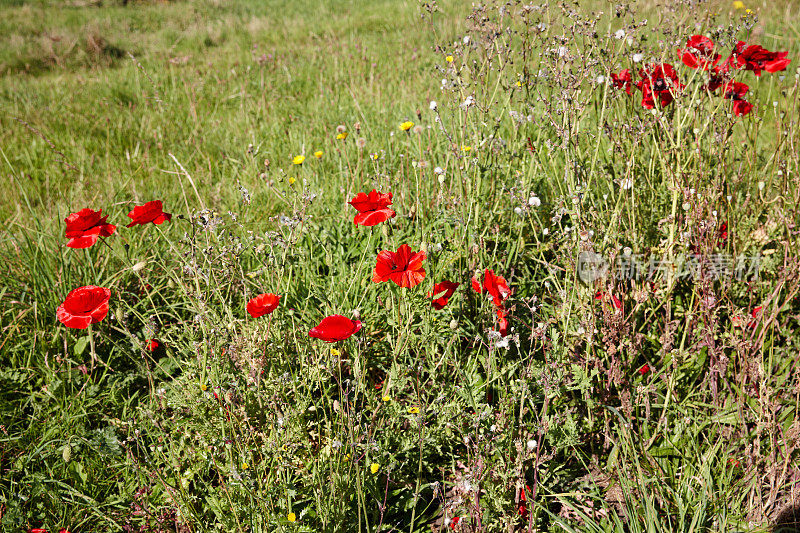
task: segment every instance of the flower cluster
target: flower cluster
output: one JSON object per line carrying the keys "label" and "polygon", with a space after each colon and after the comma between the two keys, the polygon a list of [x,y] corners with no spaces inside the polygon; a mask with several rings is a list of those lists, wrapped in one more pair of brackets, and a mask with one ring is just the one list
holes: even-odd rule
{"label": "flower cluster", "polygon": [[[56,318],[67,327],[77,329],[86,329],[91,324],[102,321],[107,315],[109,308],[108,304],[111,294],[108,288],[91,285],[77,288],[71,291],[57,309]],[[100,237],[109,237],[115,233],[117,226],[107,222],[108,215],[102,215],[102,209],[96,211],[88,208],[69,214],[64,220],[66,224],[65,238],[68,238],[67,246],[71,248],[88,248],[94,245]],[[172,215],[163,211],[162,201],[155,200],[136,207],[127,214],[131,221],[126,227],[131,227],[151,223],[158,225],[171,220]]]}
{"label": "flower cluster", "polygon": [[[427,257],[426,251],[415,251],[407,244],[402,244],[396,251],[383,250],[378,253],[372,277],[372,282],[381,283],[391,281],[401,288],[411,289],[419,285],[427,274],[423,265]],[[91,285],[73,289],[57,309],[57,319],[69,328],[84,329],[103,320],[108,315],[111,292],[108,288]],[[87,208],[69,215],[65,220],[67,224],[66,236],[70,239],[68,246],[75,248],[86,248],[92,246],[101,237],[111,236],[116,230],[116,226],[107,222],[108,215],[103,216],[102,210],[96,211]],[[368,193],[360,192],[348,203],[359,212],[354,216],[354,224],[369,227],[375,226],[396,216],[396,212],[389,207],[392,203],[392,193],[381,193],[374,189]],[[505,279],[495,275],[492,270],[486,270],[482,282],[473,277],[472,284],[477,293],[487,293],[495,306],[501,335],[508,335],[508,314],[504,304],[511,292]],[[346,340],[363,328],[363,322],[338,314],[322,318],[319,324],[310,329],[309,336],[331,343]],[[134,208],[128,215],[132,220],[128,227],[150,223],[158,225],[171,220],[172,215],[164,212],[161,201],[153,201]],[[262,293],[250,299],[246,305],[246,311],[254,319],[269,315],[278,308],[282,296],[272,293]],[[441,311],[448,303],[461,283],[443,280],[435,284],[429,295],[432,308]],[[145,348],[154,351],[159,345],[155,339],[148,339]]]}
{"label": "flower cluster", "polygon": [[[426,273],[423,263],[427,258],[426,251],[414,251],[409,244],[401,244],[396,251],[383,250],[378,253],[371,281],[377,283],[392,282],[402,288],[412,289],[417,286],[424,280]],[[389,207],[392,203],[392,193],[382,193],[374,189],[368,193],[360,192],[348,203],[358,211],[354,219],[354,224],[369,227],[374,226],[395,217],[397,213]],[[315,327],[310,330],[309,336],[329,342],[345,340],[362,329],[362,323],[357,320],[352,320],[342,315],[333,315],[325,318]],[[494,275],[493,271],[487,269],[483,285],[473,278],[473,286],[477,292],[488,292],[497,309],[501,334],[505,336],[508,330],[508,315],[503,303],[511,292],[505,280],[501,277]],[[427,295],[431,298],[431,306],[438,311],[446,307],[460,284],[446,279],[434,284],[433,290]]]}
{"label": "flower cluster", "polygon": [[[762,71],[772,73],[785,70],[791,60],[787,58],[788,52],[772,52],[759,45],[749,45],[739,40],[728,58],[720,63],[722,55],[717,52],[715,43],[710,39],[701,35],[694,35],[688,39],[685,47],[677,51],[682,63],[690,68],[707,72],[708,76],[704,89],[710,94],[722,88],[721,95],[723,99],[732,100],[732,113],[736,116],[743,116],[750,113],[753,105],[744,98],[750,87],[733,79],[737,71],[753,71],[756,76],[760,76]],[[611,74],[612,85],[617,89],[621,89],[631,96],[634,87],[642,92],[641,105],[647,109],[653,109],[657,100],[661,108],[669,105],[685,86],[680,80],[674,66],[668,63],[650,64],[639,70],[640,81],[634,82],[630,68]]]}

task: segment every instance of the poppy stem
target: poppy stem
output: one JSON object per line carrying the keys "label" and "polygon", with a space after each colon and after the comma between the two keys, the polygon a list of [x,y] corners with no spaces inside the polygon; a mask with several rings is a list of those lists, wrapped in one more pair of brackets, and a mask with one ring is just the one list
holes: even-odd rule
{"label": "poppy stem", "polygon": [[90,346],[91,362],[90,372],[94,372],[95,362],[97,360],[95,347],[92,324],[89,324],[88,329],[89,342]]}
{"label": "poppy stem", "polygon": [[93,372],[95,367],[95,362],[99,362],[101,364],[110,371],[114,372],[112,368],[106,363],[97,357],[95,346],[92,324],[89,324],[88,328],[88,332],[90,348],[91,361],[90,372]]}

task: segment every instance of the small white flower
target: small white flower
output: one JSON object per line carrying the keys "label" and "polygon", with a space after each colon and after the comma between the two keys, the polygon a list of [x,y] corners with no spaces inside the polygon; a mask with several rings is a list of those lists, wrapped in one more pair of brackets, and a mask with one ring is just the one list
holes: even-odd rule
{"label": "small white flower", "polygon": [[620,187],[624,190],[628,190],[632,188],[633,186],[633,182],[632,178],[624,178],[620,183]]}
{"label": "small white flower", "polygon": [[617,39],[623,39],[625,36],[625,31],[621,29],[620,29],[615,32],[614,37]]}
{"label": "small white flower", "polygon": [[632,56],[632,60],[637,63],[641,62],[642,61],[644,57],[642,53],[637,53]]}
{"label": "small white flower", "polygon": [[529,451],[530,451],[534,450],[537,446],[537,441],[533,439],[527,441],[527,447]]}
{"label": "small white flower", "polygon": [[521,215],[523,211],[522,210],[520,207],[515,207],[514,210],[515,214],[520,215]]}
{"label": "small white flower", "polygon": [[549,230],[548,228],[544,228],[543,231],[543,235],[547,235],[549,234]]}
{"label": "small white flower", "polygon": [[599,75],[596,80],[598,84],[602,84],[605,82],[605,78],[603,75]]}
{"label": "small white flower", "polygon": [[765,187],[765,182],[763,181],[759,181],[758,184],[758,188],[759,190],[763,190]]}
{"label": "small white flower", "polygon": [[470,37],[468,36],[464,36],[463,40],[463,44],[469,44],[470,40]]}
{"label": "small white flower", "polygon": [[440,167],[438,166],[434,168],[434,174],[439,175],[444,175],[444,170]]}
{"label": "small white flower", "polygon": [[429,105],[429,107],[431,111],[435,111],[437,108],[437,102],[433,100],[432,100]]}
{"label": "small white flower", "polygon": [[539,207],[541,204],[541,200],[536,196],[531,196],[528,201],[529,205],[533,207]]}

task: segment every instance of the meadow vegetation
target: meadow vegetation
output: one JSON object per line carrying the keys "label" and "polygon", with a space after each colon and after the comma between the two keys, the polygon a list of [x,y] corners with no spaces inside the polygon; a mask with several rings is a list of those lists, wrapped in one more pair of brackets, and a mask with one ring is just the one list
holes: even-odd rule
{"label": "meadow vegetation", "polygon": [[[378,531],[791,531],[800,519],[800,300],[799,157],[800,6],[791,2],[468,2],[326,1],[67,2],[18,0],[0,5],[0,206],[0,303],[0,530],[21,531]],[[90,285],[95,314],[78,316],[68,294]],[[84,208],[100,210],[114,229],[94,220],[91,232],[73,229]]]}

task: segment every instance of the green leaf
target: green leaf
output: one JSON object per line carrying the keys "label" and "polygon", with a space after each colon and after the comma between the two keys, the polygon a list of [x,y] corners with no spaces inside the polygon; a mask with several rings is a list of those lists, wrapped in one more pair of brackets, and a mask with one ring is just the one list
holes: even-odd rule
{"label": "green leaf", "polygon": [[74,356],[78,356],[82,355],[89,343],[89,335],[79,338],[74,347]]}

